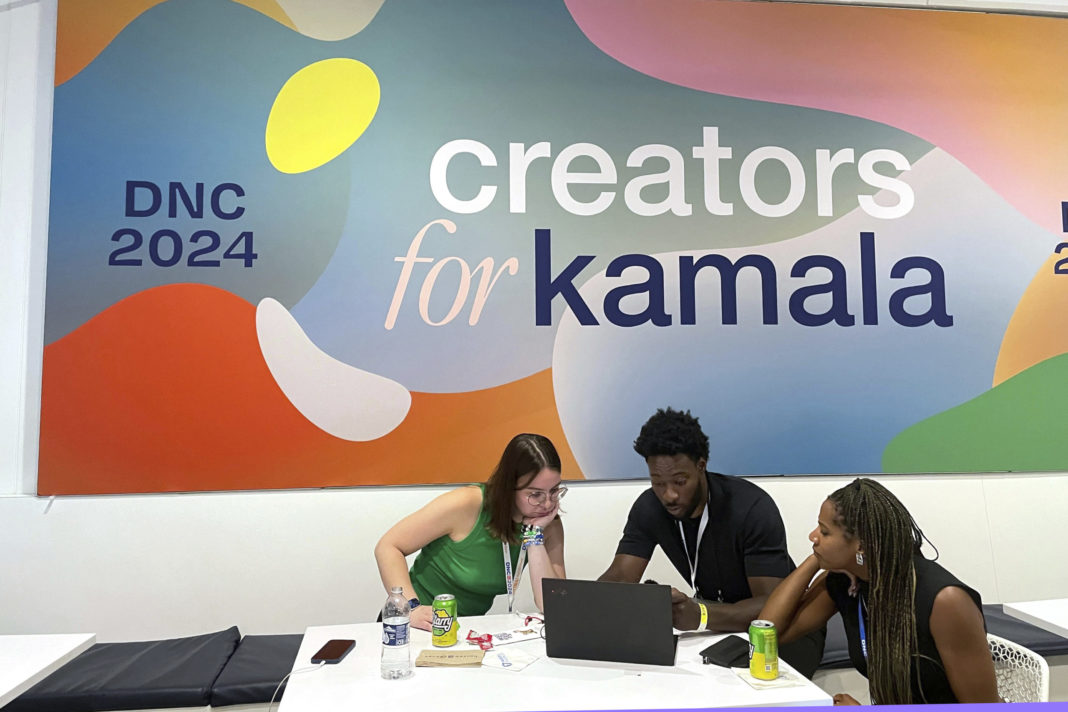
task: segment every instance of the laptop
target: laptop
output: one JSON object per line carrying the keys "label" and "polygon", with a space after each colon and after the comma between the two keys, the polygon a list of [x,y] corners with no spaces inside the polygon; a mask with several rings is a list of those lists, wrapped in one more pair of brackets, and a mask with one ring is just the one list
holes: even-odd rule
{"label": "laptop", "polygon": [[673,632],[670,586],[664,585],[590,581],[586,580],[545,578],[542,582],[546,648],[548,657],[672,666],[675,661],[677,637]]}

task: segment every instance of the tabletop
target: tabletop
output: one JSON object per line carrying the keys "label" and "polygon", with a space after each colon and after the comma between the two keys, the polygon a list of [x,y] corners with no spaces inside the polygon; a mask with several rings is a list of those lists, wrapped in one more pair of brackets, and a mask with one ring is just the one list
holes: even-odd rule
{"label": "tabletop", "polygon": [[34,685],[90,647],[95,641],[95,634],[43,634],[39,635],[0,635],[0,707],[4,706]]}
{"label": "tabletop", "polygon": [[[723,636],[706,633],[681,634],[674,667],[556,659],[546,657],[544,639],[535,638],[499,647],[503,650],[521,650],[537,659],[519,671],[491,667],[459,668],[416,667],[410,679],[386,681],[380,677],[381,624],[375,623],[308,627],[279,708],[281,712],[324,712],[351,708],[353,700],[359,700],[362,707],[404,709],[420,704],[440,711],[452,709],[516,712],[570,710],[646,709],[785,705],[794,706],[832,705],[830,696],[794,672],[798,685],[756,690],[730,669],[702,664],[698,652]],[[460,642],[453,650],[472,650],[463,640],[470,629],[482,634],[521,626],[521,618],[508,614],[465,618],[460,621]],[[326,641],[336,638],[356,640],[355,649],[337,665],[311,666],[310,658]],[[412,629],[411,654],[413,662],[421,650],[432,648],[430,633]],[[793,672],[789,665],[780,660],[781,672]]]}
{"label": "tabletop", "polygon": [[1002,604],[1005,613],[1060,636],[1068,638],[1068,598],[1063,598]]}

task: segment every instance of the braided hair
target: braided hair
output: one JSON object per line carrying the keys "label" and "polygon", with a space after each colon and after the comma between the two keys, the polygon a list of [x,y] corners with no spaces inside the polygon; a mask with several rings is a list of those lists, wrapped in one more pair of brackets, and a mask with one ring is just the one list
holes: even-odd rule
{"label": "braided hair", "polygon": [[919,701],[912,699],[911,682],[913,660],[919,656],[915,612],[916,577],[913,556],[919,553],[924,536],[905,506],[884,486],[871,479],[859,478],[828,496],[836,509],[836,524],[842,527],[848,537],[860,539],[870,576],[869,606],[870,624],[869,690],[873,701],[882,704],[907,704]]}

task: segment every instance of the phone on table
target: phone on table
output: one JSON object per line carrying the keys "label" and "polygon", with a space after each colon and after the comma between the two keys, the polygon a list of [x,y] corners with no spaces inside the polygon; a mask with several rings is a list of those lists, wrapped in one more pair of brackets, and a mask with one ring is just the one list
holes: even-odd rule
{"label": "phone on table", "polygon": [[703,649],[700,653],[703,664],[713,664],[725,667],[743,667],[747,664],[749,656],[749,642],[736,635],[731,635]]}
{"label": "phone on table", "polygon": [[312,664],[324,663],[329,664],[334,664],[338,663],[355,647],[355,640],[332,639],[325,643],[311,659]]}

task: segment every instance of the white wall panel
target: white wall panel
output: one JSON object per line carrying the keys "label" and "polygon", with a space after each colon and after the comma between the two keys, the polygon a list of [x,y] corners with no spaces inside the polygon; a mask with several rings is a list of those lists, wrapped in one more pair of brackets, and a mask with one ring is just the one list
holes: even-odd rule
{"label": "white wall panel", "polygon": [[991,539],[1002,600],[1006,602],[1050,598],[1068,598],[1068,556],[1064,554],[1065,518],[1068,508],[1068,476],[1053,477],[1045,474],[1023,475],[1016,474],[989,478],[983,481],[990,520]]}
{"label": "white wall panel", "polygon": [[[249,633],[300,631],[307,625],[373,620],[384,596],[372,552],[377,539],[394,522],[445,489],[435,486],[270,492],[58,498],[46,513],[48,500],[31,497],[0,497],[1,569],[12,573],[0,592],[0,633],[96,631],[104,641],[200,633],[236,624]],[[941,551],[940,561],[990,601],[1068,595],[1068,568],[1056,551],[1063,534],[1061,515],[1068,493],[1068,474],[1014,476],[900,477],[881,478],[906,504]],[[575,483],[565,500],[566,560],[569,577],[596,578],[610,563],[631,503],[647,485],[642,482]],[[799,560],[808,554],[807,536],[824,496],[851,478],[764,478],[755,481],[775,497],[786,523],[792,556]],[[658,551],[645,576],[685,589],[685,582]],[[524,581],[517,603],[521,609],[531,610],[529,587]]]}

